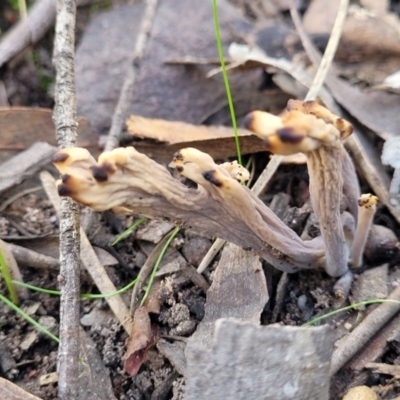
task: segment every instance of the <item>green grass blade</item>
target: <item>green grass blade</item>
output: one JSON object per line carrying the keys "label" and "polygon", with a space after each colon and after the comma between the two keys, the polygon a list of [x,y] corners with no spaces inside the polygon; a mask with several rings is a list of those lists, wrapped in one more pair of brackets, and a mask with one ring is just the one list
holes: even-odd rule
{"label": "green grass blade", "polygon": [[217,4],[217,0],[213,0],[213,13],[215,33],[219,57],[221,65],[225,88],[230,111],[235,140],[236,148],[238,163],[242,166],[242,159],[241,155],[240,142],[239,138],[234,106],[231,93],[229,81],[224,58],[222,45],[219,26],[219,22]]}
{"label": "green grass blade", "polygon": [[175,229],[171,234],[168,240],[165,244],[160,253],[155,264],[151,275],[143,298],[141,302],[141,307],[144,304],[150,292],[156,273],[164,255],[173,239],[174,239],[180,230],[180,228],[175,228]]}
{"label": "green grass blade", "polygon": [[[80,297],[83,298],[94,299],[110,297],[121,294],[133,287],[137,283],[138,279],[137,278],[124,287],[120,289],[113,292],[102,294],[81,294]],[[60,296],[62,292],[55,290],[45,289],[28,284],[19,281],[13,280],[12,282],[16,285],[24,287],[30,290],[47,294],[52,295]]]}
{"label": "green grass blade", "polygon": [[330,317],[345,311],[351,310],[356,308],[357,307],[367,305],[384,303],[387,302],[396,303],[400,305],[400,301],[389,299],[373,299],[375,300],[370,300],[364,301],[345,307],[333,311],[319,317],[313,319],[302,325],[303,326],[310,326],[322,320]]}
{"label": "green grass blade", "polygon": [[118,243],[130,235],[139,225],[147,220],[146,216],[136,221],[126,230],[119,235],[111,245],[112,246],[116,245]]}
{"label": "green grass blade", "polygon": [[0,300],[2,301],[12,309],[20,315],[39,330],[40,331],[45,334],[50,338],[58,343],[60,343],[60,341],[58,337],[57,337],[41,325],[35,320],[9,300],[4,296],[0,294]]}
{"label": "green grass blade", "polygon": [[12,283],[12,279],[7,265],[5,259],[1,250],[0,251],[0,271],[3,276],[4,280],[5,283],[11,299],[12,303],[17,304],[19,303],[18,295],[15,288],[14,284]]}

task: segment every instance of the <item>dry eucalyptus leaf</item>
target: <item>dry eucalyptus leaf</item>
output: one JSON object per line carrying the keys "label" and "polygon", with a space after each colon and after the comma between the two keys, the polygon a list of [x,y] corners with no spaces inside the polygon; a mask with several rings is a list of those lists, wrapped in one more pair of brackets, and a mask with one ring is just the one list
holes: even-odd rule
{"label": "dry eucalyptus leaf", "polygon": [[[207,151],[214,159],[223,159],[227,157],[232,157],[237,155],[235,144],[233,129],[223,126],[215,126],[195,125],[183,122],[146,118],[138,116],[131,116],[127,122],[127,127],[128,131],[132,136],[134,147],[140,151],[152,155],[152,157],[157,159],[165,157],[167,161],[170,160],[171,155],[183,147],[194,147],[202,151]],[[265,151],[265,147],[263,143],[248,131],[244,129],[239,129],[240,142],[242,154],[250,154]]]}
{"label": "dry eucalyptus leaf", "polygon": [[[9,108],[0,108],[0,130],[1,134],[0,145],[0,159],[4,162],[6,159],[6,152],[25,150],[38,141],[46,142],[52,145],[56,145],[55,128],[52,118],[53,110],[42,108],[13,107]],[[87,119],[80,117],[78,119],[78,145],[85,147],[94,152],[97,148],[98,138],[91,128]]]}
{"label": "dry eucalyptus leaf", "polygon": [[86,29],[81,41],[78,45],[75,58],[75,66],[77,101],[78,113],[87,117],[97,133],[106,133],[111,123],[111,118],[117,103],[120,91],[128,69],[131,64],[131,60],[145,5],[141,3],[136,3],[100,12],[92,18]]}
{"label": "dry eucalyptus leaf", "polygon": [[[383,13],[378,13],[356,5],[351,5],[344,25],[338,52],[341,58],[345,58],[348,61],[363,61],[367,58],[375,58],[386,55],[395,55],[400,56],[400,21],[397,15],[389,12]],[[327,38],[330,35],[339,5],[340,0],[335,0],[327,2],[324,0],[313,0],[311,4],[308,8],[304,16],[304,25],[307,32],[311,34],[325,35]]]}
{"label": "dry eucalyptus leaf", "polygon": [[[212,7],[206,2],[197,2],[195,7],[185,0],[164,0],[159,6],[140,72],[136,82],[133,102],[129,113],[146,117],[195,123],[219,124],[229,122],[229,114],[222,76],[207,79],[206,74],[210,67],[206,65],[196,66],[165,64],[170,59],[180,59],[192,55],[204,59],[214,59],[218,57],[212,25],[213,18]],[[105,12],[93,18],[78,48],[76,58],[76,72],[78,108],[80,114],[87,116],[97,132],[103,133],[107,132],[127,68],[129,67],[135,40],[135,27],[138,23],[142,9],[137,3]],[[266,109],[276,105],[278,97],[275,90],[274,98],[259,93],[260,71],[252,71],[242,74],[235,74],[230,77],[230,84],[239,118],[255,108],[254,99]],[[250,28],[249,24],[239,11],[225,0],[219,0],[218,4],[222,41],[225,49],[235,38],[237,33]],[[288,97],[279,101],[282,106]]]}

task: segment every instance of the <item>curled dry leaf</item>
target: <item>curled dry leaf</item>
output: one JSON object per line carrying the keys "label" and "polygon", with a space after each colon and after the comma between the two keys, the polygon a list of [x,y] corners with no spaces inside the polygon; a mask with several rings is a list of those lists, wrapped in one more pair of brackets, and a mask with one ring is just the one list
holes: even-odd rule
{"label": "curled dry leaf", "polygon": [[146,359],[147,350],[156,343],[158,339],[158,329],[156,325],[152,325],[150,319],[147,309],[144,307],[140,307],[135,312],[131,335],[128,342],[126,355],[124,363],[124,369],[128,374],[132,376],[136,375],[140,367]]}

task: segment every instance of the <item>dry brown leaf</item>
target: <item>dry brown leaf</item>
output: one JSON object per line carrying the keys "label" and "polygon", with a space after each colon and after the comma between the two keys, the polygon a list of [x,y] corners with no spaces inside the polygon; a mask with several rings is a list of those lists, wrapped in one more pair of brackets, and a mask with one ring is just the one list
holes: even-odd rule
{"label": "dry brown leaf", "polygon": [[[36,142],[40,141],[48,143],[52,145],[56,145],[55,128],[52,118],[53,110],[42,108],[14,107],[8,108],[0,108],[0,130],[1,134],[0,145],[0,158],[4,161],[5,159],[3,151],[21,151],[26,149]],[[98,150],[98,137],[91,128],[87,119],[79,116],[78,121],[78,145],[90,149],[94,151]]]}
{"label": "dry brown leaf", "polygon": [[131,335],[129,339],[124,364],[124,369],[128,374],[132,376],[136,375],[140,367],[146,359],[148,349],[156,343],[158,339],[158,328],[156,325],[152,325],[150,319],[147,309],[144,307],[140,307],[135,312]]}
{"label": "dry brown leaf", "polygon": [[[151,119],[134,115],[129,118],[127,122],[128,131],[133,137],[134,145],[137,150],[146,153],[151,153],[154,158],[160,158],[165,154],[169,161],[171,154],[183,147],[194,147],[202,151],[207,151],[213,158],[220,159],[235,156],[236,152],[233,129],[223,126],[213,126],[195,125],[183,122],[162,120],[163,119]],[[265,145],[249,131],[244,129],[239,129],[241,150],[243,154],[250,154],[265,151]],[[135,138],[151,140],[151,142],[135,141]]]}
{"label": "dry brown leaf", "polygon": [[[349,61],[363,61],[367,58],[373,58],[384,55],[400,55],[400,22],[397,15],[389,12],[381,13],[359,6],[353,5],[349,7],[348,14],[343,29],[340,47],[338,51],[340,56]],[[334,22],[339,5],[340,0],[332,0],[328,2],[324,0],[313,0],[306,12],[304,16],[304,26],[308,33],[329,36]]]}
{"label": "dry brown leaf", "polygon": [[[400,20],[396,14],[388,12],[388,1],[364,0],[361,7],[354,5],[350,6],[338,49],[335,58],[337,62],[336,68],[340,75],[352,81],[361,81],[373,86],[381,83],[386,76],[391,74],[398,70],[400,54]],[[313,0],[305,13],[303,21],[306,31],[310,34],[320,50],[324,49],[330,36],[339,5],[339,0]]]}
{"label": "dry brown leaf", "polygon": [[13,383],[5,379],[0,377],[0,391],[1,395],[0,395],[2,399],[13,400],[22,400],[20,399],[29,400],[41,400],[40,398],[33,395],[27,392]]}

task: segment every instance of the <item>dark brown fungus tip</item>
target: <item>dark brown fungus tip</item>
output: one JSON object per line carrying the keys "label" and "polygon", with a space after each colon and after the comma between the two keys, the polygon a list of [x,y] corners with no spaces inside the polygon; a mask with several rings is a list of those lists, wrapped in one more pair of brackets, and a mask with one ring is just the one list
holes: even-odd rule
{"label": "dark brown fungus tip", "polygon": [[176,165],[176,170],[180,173],[181,173],[185,170],[184,169],[183,167],[178,165],[177,167]]}
{"label": "dark brown fungus tip", "polygon": [[90,167],[91,168],[93,177],[98,181],[101,182],[107,181],[108,177],[108,175],[116,171],[114,169],[109,163],[105,162],[102,164],[103,165]]}
{"label": "dark brown fungus tip", "polygon": [[246,115],[244,119],[243,124],[245,128],[252,131],[253,129],[254,115],[253,113],[250,113]]}
{"label": "dark brown fungus tip", "polygon": [[184,157],[183,156],[180,152],[179,150],[177,153],[176,151],[173,155],[173,160],[176,161],[183,161]]}
{"label": "dark brown fungus tip", "polygon": [[68,185],[68,181],[72,179],[71,178],[70,175],[66,174],[63,174],[61,177],[62,183]]}
{"label": "dark brown fungus tip", "polygon": [[205,179],[214,185],[218,187],[222,187],[223,185],[223,184],[216,176],[216,171],[214,170],[208,170],[210,171],[206,171],[202,174]]}
{"label": "dark brown fungus tip", "polygon": [[71,196],[73,192],[70,189],[70,188],[63,184],[61,184],[57,186],[58,194],[62,197],[67,197]]}
{"label": "dark brown fungus tip", "polygon": [[286,128],[282,128],[277,131],[277,134],[282,142],[285,143],[297,144],[303,140],[304,136],[300,134],[296,133],[294,129],[289,127],[284,127]]}
{"label": "dark brown fungus tip", "polygon": [[52,160],[53,163],[59,163],[64,162],[69,158],[69,154],[65,153],[61,151],[59,151],[55,153]]}

